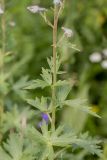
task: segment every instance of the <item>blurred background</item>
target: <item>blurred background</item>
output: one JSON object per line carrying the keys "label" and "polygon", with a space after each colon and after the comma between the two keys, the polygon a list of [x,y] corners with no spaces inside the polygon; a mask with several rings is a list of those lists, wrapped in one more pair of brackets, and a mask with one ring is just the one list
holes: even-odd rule
{"label": "blurred background", "polygon": [[[70,41],[72,44],[76,44],[77,48],[80,49],[80,52],[77,51],[68,46],[65,41],[62,41],[62,45],[60,46],[59,53],[63,60],[63,64],[62,69],[66,70],[67,73],[61,78],[71,78],[74,82],[71,94],[69,96],[73,98],[80,97],[88,99],[88,106],[91,106],[95,112],[97,112],[101,117],[101,119],[94,118],[85,114],[72,110],[68,108],[64,108],[62,112],[58,112],[59,121],[61,118],[67,126],[74,127],[77,132],[89,130],[91,135],[100,137],[106,141],[104,145],[106,151],[107,125],[107,0],[89,0],[91,1],[83,0],[66,0],[64,11],[61,15],[59,22],[58,37],[60,37],[62,32],[61,27],[64,26],[72,29],[74,34]],[[5,0],[5,7],[6,37],[6,52],[12,53],[5,59],[5,73],[8,73],[7,80],[0,89],[0,95],[5,95],[5,110],[12,110],[16,105],[19,111],[26,106],[24,99],[27,93],[30,96],[35,97],[35,95],[41,96],[42,94],[47,95],[48,91],[43,91],[39,90],[28,93],[25,91],[21,90],[21,86],[29,79],[37,79],[40,75],[41,67],[47,67],[47,61],[46,57],[50,57],[52,54],[52,30],[44,22],[40,16],[28,12],[27,7],[28,6],[33,4],[37,4],[46,8],[50,9],[48,16],[51,22],[53,21],[52,10],[52,0],[10,0],[11,1]],[[36,120],[40,119],[40,116],[35,114],[34,117]],[[0,38],[0,49],[2,45],[2,40]],[[107,152],[104,151],[105,156],[107,156]],[[1,22],[1,16],[0,18],[0,24]]]}

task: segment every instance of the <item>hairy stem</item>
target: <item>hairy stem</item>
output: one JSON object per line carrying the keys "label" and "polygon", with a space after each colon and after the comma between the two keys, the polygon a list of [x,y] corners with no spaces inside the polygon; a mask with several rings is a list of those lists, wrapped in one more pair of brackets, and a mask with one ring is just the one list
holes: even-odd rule
{"label": "hairy stem", "polygon": [[57,39],[57,33],[58,19],[58,7],[56,4],[54,7],[54,19],[53,34],[53,80],[52,95],[52,131],[56,130],[55,129],[55,118],[56,104],[56,90],[55,85],[57,80],[56,65],[57,49],[56,51]]}

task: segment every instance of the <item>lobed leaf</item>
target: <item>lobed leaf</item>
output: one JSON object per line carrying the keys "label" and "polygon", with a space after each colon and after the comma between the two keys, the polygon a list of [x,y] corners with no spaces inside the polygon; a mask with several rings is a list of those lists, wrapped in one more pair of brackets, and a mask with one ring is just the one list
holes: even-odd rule
{"label": "lobed leaf", "polygon": [[99,156],[100,158],[102,156],[102,152],[101,147],[99,144],[102,142],[100,140],[90,137],[87,132],[83,134],[80,134],[79,138],[75,141],[75,144],[83,148],[92,154],[95,154]]}
{"label": "lobed leaf", "polygon": [[[47,58],[47,61],[50,68],[52,74],[54,71],[54,66],[53,61],[53,57],[49,58],[51,59]],[[57,55],[56,62],[56,73],[59,74],[59,73],[62,74],[59,70],[61,63],[61,62],[58,56]]]}
{"label": "lobed leaf", "polygon": [[27,103],[38,109],[42,112],[51,112],[51,111],[50,107],[48,103],[48,99],[44,97],[40,97],[42,98],[40,99],[36,97],[35,100],[31,99],[26,99]]}
{"label": "lobed leaf", "polygon": [[68,100],[64,101],[64,105],[66,105],[72,107],[72,108],[77,109],[84,112],[92,115],[99,118],[101,117],[99,116],[94,112],[93,113],[92,108],[87,106],[87,100],[78,98],[79,99]]}
{"label": "lobed leaf", "polygon": [[48,72],[50,71],[47,69],[42,68],[42,74],[41,75],[44,81],[49,85],[53,84],[52,83],[52,74]]}
{"label": "lobed leaf", "polygon": [[[62,104],[66,99],[71,90],[71,86],[67,85],[69,84],[64,85],[60,84],[62,85],[56,87],[56,94],[57,102],[59,105],[63,105]],[[64,81],[64,83],[65,83],[65,82]]]}
{"label": "lobed leaf", "polygon": [[27,84],[25,88],[24,86],[24,89],[33,89],[40,88],[44,89],[45,87],[49,86],[49,84],[43,80],[38,79],[36,80],[35,80],[28,82],[28,86]]}
{"label": "lobed leaf", "polygon": [[3,149],[1,146],[0,149],[0,160],[29,160],[27,159],[31,160],[34,160],[35,158],[35,153],[33,148],[31,144],[28,145],[28,143],[26,146],[25,139],[24,139],[19,135],[14,133],[10,135],[9,138],[6,143],[3,144]]}

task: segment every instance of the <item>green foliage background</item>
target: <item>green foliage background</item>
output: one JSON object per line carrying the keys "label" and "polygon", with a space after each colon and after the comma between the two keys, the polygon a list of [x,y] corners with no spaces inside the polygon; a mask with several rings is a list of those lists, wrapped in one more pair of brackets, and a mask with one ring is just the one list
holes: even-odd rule
{"label": "green foliage background", "polygon": [[[101,68],[100,64],[92,64],[89,60],[89,55],[94,52],[102,52],[103,49],[107,48],[107,0],[89,0],[91,1],[83,0],[66,0],[65,7],[64,11],[59,21],[59,29],[62,26],[66,26],[70,28],[74,31],[74,36],[73,41],[81,51],[79,53],[71,49],[66,47],[65,42],[61,45],[60,53],[63,59],[63,67],[67,72],[66,77],[71,78],[75,81],[71,95],[68,96],[73,97],[79,97],[88,98],[88,104],[94,108],[102,118],[100,119],[89,117],[79,112],[74,112],[70,109],[64,109],[60,114],[58,111],[59,119],[56,120],[58,121],[63,118],[64,123],[69,126],[73,125],[78,133],[79,131],[90,130],[91,134],[100,136],[103,140],[107,138],[107,83],[107,70]],[[11,1],[6,0],[6,52],[11,51],[13,55],[6,59],[6,66],[5,71],[9,73],[10,72],[8,79],[9,86],[2,88],[6,90],[5,97],[5,111],[11,111],[12,115],[7,114],[9,120],[6,128],[1,132],[6,132],[9,126],[13,120],[10,117],[14,116],[16,123],[12,125],[18,126],[17,118],[19,119],[20,112],[22,113],[24,109],[27,104],[24,100],[26,94],[30,97],[35,97],[35,94],[39,96],[43,94],[45,95],[49,92],[48,90],[42,91],[41,90],[33,91],[32,94],[25,91],[21,90],[21,86],[29,79],[34,79],[38,78],[41,71],[41,67],[47,66],[46,57],[50,57],[52,54],[52,33],[49,27],[43,22],[41,17],[32,14],[27,11],[27,6],[33,4],[37,4],[49,8],[51,7],[52,3],[50,0],[20,0],[9,0]],[[31,116],[28,117],[34,125],[34,123],[37,125],[41,115],[35,114],[31,111]],[[16,25],[14,27],[10,26],[10,21],[14,21]],[[104,153],[107,157],[106,145],[106,141],[104,145],[105,146]],[[52,13],[50,10],[49,17],[52,22]],[[76,160],[80,160],[74,157],[72,158]],[[90,160],[89,156],[85,159]],[[69,115],[69,121],[66,119]],[[61,34],[59,30],[59,38]],[[0,41],[0,47],[1,45],[1,39]],[[77,117],[79,113],[80,117]]]}

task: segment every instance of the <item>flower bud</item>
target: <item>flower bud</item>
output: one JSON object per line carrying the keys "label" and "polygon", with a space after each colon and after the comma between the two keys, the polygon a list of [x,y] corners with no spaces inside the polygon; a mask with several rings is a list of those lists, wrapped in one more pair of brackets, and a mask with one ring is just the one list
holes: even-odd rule
{"label": "flower bud", "polygon": [[62,31],[63,30],[66,37],[69,38],[73,36],[73,31],[72,30],[68,28],[62,27]]}
{"label": "flower bud", "polygon": [[40,7],[36,5],[32,6],[28,6],[27,8],[30,12],[34,13],[38,13],[47,11],[47,9],[45,8]]}
{"label": "flower bud", "polygon": [[54,0],[53,4],[54,3],[56,5],[60,5],[61,4],[61,0]]}

